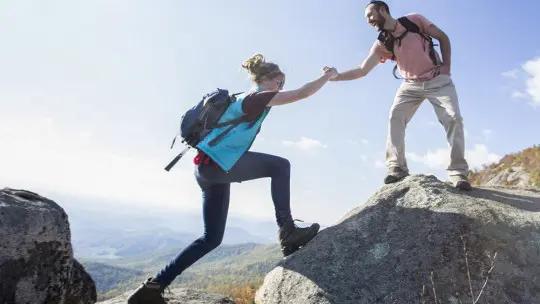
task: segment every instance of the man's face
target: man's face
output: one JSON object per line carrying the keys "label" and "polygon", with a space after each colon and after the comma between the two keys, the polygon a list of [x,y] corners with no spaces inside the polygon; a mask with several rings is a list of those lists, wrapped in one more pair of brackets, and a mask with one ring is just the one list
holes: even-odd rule
{"label": "man's face", "polygon": [[379,31],[383,29],[386,21],[385,17],[381,14],[380,10],[377,9],[376,5],[368,5],[370,6],[366,7],[365,13],[365,17],[368,23],[369,24],[374,27],[378,29]]}

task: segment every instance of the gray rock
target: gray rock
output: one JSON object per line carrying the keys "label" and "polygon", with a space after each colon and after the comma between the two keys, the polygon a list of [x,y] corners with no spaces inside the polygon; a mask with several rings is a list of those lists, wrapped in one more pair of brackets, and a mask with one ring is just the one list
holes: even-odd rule
{"label": "gray rock", "polygon": [[[213,294],[197,290],[190,289],[176,288],[178,289],[173,289],[169,292],[165,291],[165,296],[167,303],[174,304],[234,304],[234,301],[227,297],[221,295]],[[133,291],[124,293],[123,295],[101,302],[96,303],[98,304],[125,304],[129,296]]]}
{"label": "gray rock", "polygon": [[80,303],[96,303],[96,291],[94,283],[81,265],[74,259],[70,239],[70,230],[67,216],[63,209],[54,202],[29,191],[10,189],[6,188],[0,191],[0,303],[61,303],[65,304]]}
{"label": "gray rock", "polygon": [[283,261],[267,275],[256,296],[256,303],[264,304],[277,303],[329,303],[344,304],[385,303],[472,303],[479,297],[478,303],[540,303],[540,192],[521,190],[479,188],[469,192],[461,192],[431,176],[411,176],[398,183],[385,186],[363,205],[351,211],[337,224],[322,231],[306,246]]}
{"label": "gray rock", "polygon": [[484,177],[483,184],[490,187],[497,186],[510,186],[518,188],[531,188],[530,183],[530,176],[528,172],[521,166],[516,166],[506,169],[502,170],[495,174],[489,175]]}

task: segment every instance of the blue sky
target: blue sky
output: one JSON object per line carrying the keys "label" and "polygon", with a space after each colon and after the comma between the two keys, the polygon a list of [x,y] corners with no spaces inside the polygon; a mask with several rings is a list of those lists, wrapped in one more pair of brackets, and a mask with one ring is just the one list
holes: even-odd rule
{"label": "blue sky", "polygon": [[[70,1],[0,0],[0,138],[3,148],[0,154],[0,185],[33,190],[54,198],[66,195],[96,202],[94,208],[135,209],[145,212],[199,213],[200,194],[192,175],[191,161],[187,157],[169,174],[161,169],[174,154],[168,146],[177,129],[179,116],[205,93],[217,87],[243,92],[250,87],[247,75],[240,67],[241,61],[258,51],[281,66],[287,75],[286,89],[293,89],[317,77],[323,65],[334,65],[340,70],[351,68],[362,61],[377,34],[363,19],[365,1],[281,0],[260,2],[250,1],[148,1],[120,0]],[[540,8],[539,1],[521,1],[519,5],[487,1],[418,1],[389,1],[394,17],[415,11],[425,15],[448,34],[452,42],[453,76],[458,92],[467,135],[466,148],[471,165],[478,166],[540,142],[540,39],[535,36]],[[360,204],[382,185],[384,152],[388,111],[399,82],[391,76],[392,63],[379,66],[363,80],[329,84],[313,97],[295,104],[273,109],[253,149],[286,157],[292,161],[292,209],[295,217],[328,225],[336,221],[350,209]],[[433,173],[443,180],[447,145],[444,133],[427,101],[415,115],[407,130],[407,148],[409,165],[413,173]],[[268,179],[233,185],[231,217],[273,220]]]}

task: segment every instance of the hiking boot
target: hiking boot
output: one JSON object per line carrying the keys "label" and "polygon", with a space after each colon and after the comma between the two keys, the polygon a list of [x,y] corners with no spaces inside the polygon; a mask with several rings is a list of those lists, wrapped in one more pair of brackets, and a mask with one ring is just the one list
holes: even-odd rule
{"label": "hiking boot", "polygon": [[384,183],[387,184],[394,183],[399,181],[405,177],[409,175],[407,171],[405,171],[398,167],[394,167],[394,168],[389,169],[388,173],[384,180]]}
{"label": "hiking boot", "polygon": [[166,302],[162,295],[163,291],[159,283],[155,282],[152,278],[148,278],[146,282],[145,282],[131,295],[129,297],[127,301],[128,304],[166,304]]}
{"label": "hiking boot", "polygon": [[316,223],[312,224],[310,227],[302,228],[298,227],[292,223],[288,224],[280,228],[279,233],[279,238],[282,252],[285,257],[293,253],[303,246],[307,244],[319,231],[320,225]]}
{"label": "hiking boot", "polygon": [[471,185],[468,180],[466,176],[462,175],[453,175],[455,176],[450,176],[450,180],[453,186],[458,189],[461,190],[465,191],[469,191],[472,189]]}

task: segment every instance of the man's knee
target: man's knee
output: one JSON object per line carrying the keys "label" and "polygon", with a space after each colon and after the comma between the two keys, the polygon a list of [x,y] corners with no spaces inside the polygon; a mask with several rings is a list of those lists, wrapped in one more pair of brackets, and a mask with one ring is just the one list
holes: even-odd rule
{"label": "man's knee", "polygon": [[401,111],[392,109],[389,114],[389,125],[391,128],[394,127],[400,127],[400,128],[406,125],[407,124],[407,120],[403,112]]}
{"label": "man's knee", "polygon": [[450,115],[445,115],[445,116],[439,119],[439,121],[443,126],[448,127],[462,126],[463,124],[463,118],[458,114],[448,114]]}

